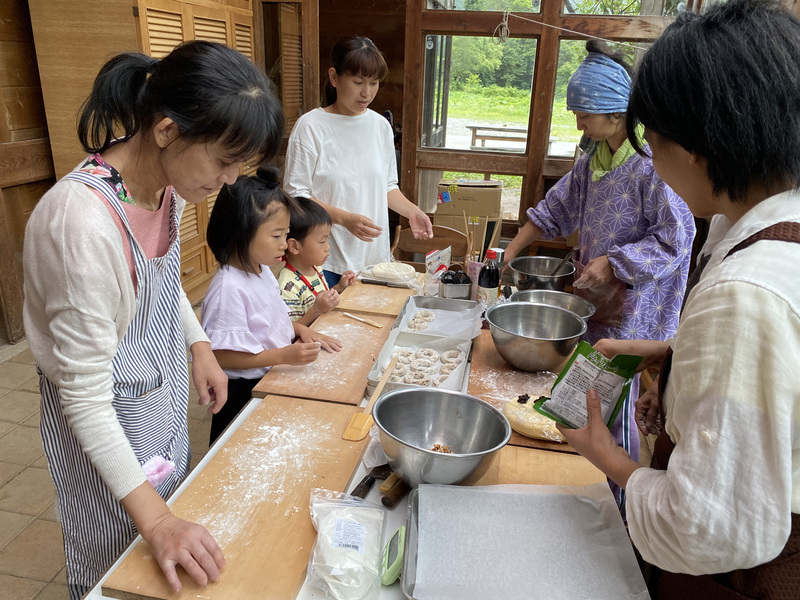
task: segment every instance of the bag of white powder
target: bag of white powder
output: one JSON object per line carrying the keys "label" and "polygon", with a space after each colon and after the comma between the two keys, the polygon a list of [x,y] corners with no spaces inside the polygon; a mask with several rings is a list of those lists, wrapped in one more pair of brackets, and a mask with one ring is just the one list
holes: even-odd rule
{"label": "bag of white powder", "polygon": [[381,584],[380,577],[382,550],[381,542],[385,516],[385,510],[363,499],[337,492],[316,488],[311,490],[310,505],[310,515],[314,526],[318,533],[310,557],[307,572],[307,583],[324,591],[328,600],[374,600],[378,598]]}

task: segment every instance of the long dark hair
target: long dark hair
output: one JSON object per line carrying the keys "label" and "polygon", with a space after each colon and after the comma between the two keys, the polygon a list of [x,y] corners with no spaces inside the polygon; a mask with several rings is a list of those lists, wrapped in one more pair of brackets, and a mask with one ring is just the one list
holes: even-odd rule
{"label": "long dark hair", "polygon": [[90,153],[105,151],[116,137],[128,138],[152,125],[164,115],[175,122],[182,137],[193,142],[220,142],[231,159],[243,160],[256,156],[262,161],[274,157],[283,134],[284,122],[281,104],[272,91],[272,85],[260,69],[240,53],[222,44],[202,41],[193,41],[179,45],[160,61],[138,53],[121,54],[109,60],[101,69],[95,80],[92,92],[83,105],[78,125],[78,136],[85,150]]}
{"label": "long dark hair", "polygon": [[211,214],[207,230],[207,242],[217,260],[223,265],[230,264],[232,260],[237,260],[244,270],[254,274],[258,272],[249,255],[250,244],[260,226],[274,216],[281,210],[288,210],[290,214],[294,211],[295,201],[279,186],[280,172],[277,168],[270,166],[262,166],[258,168],[256,176],[240,175],[234,184],[222,186]]}
{"label": "long dark hair", "polygon": [[778,183],[790,188],[800,185],[800,52],[800,21],[780,4],[770,0],[730,0],[714,5],[704,15],[683,12],[662,34],[644,56],[634,80],[627,121],[628,135],[638,152],[643,151],[631,132],[639,121],[648,129],[692,153],[706,158],[708,175],[715,194],[726,193],[732,201],[743,201],[748,190],[754,183],[768,187]]}
{"label": "long dark hair", "polygon": [[[384,83],[388,75],[388,68],[383,55],[369,38],[363,37],[352,37],[339,40],[334,46],[331,52],[331,65],[339,76],[346,74],[355,76],[359,75],[369,78],[375,78]],[[329,106],[335,103],[337,98],[336,89],[331,83],[326,70],[325,89],[325,105]]]}

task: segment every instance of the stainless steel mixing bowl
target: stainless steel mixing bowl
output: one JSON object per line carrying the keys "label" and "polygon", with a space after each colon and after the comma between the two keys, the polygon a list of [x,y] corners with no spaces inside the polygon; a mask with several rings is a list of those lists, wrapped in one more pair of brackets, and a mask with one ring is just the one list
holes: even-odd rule
{"label": "stainless steel mixing bowl", "polygon": [[561,307],[527,302],[505,302],[492,307],[485,313],[497,351],[511,366],[524,371],[553,371],[570,356],[587,328],[586,322],[576,314]]}
{"label": "stainless steel mixing bowl", "polygon": [[[391,466],[412,489],[421,483],[452,484],[476,481],[485,473],[498,450],[507,443],[511,435],[511,428],[505,416],[490,404],[464,393],[430,388],[399,389],[388,393],[377,400],[373,408],[373,417],[379,429],[381,443]],[[436,443],[448,446],[452,455],[431,450]]]}
{"label": "stainless steel mixing bowl", "polygon": [[558,274],[554,276],[549,275],[561,262],[561,258],[544,256],[522,256],[512,260],[507,264],[512,271],[514,283],[518,290],[543,289],[562,291],[572,282],[575,271],[574,263],[568,262],[562,266]]}
{"label": "stainless steel mixing bowl", "polygon": [[510,301],[523,302],[531,302],[556,306],[566,309],[576,314],[587,321],[594,313],[596,309],[595,305],[585,299],[570,293],[552,290],[521,290],[512,294],[509,299]]}

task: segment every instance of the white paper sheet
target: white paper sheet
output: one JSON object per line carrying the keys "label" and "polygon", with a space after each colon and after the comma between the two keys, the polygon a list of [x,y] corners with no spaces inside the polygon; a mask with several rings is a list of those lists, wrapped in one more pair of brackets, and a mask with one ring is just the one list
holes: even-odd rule
{"label": "white paper sheet", "polygon": [[492,598],[535,600],[540,599],[645,600],[649,597],[629,540],[611,492],[605,483],[587,486],[523,486],[509,485],[474,487],[423,485],[419,487],[418,540],[415,581],[413,585],[413,600],[484,600]]}

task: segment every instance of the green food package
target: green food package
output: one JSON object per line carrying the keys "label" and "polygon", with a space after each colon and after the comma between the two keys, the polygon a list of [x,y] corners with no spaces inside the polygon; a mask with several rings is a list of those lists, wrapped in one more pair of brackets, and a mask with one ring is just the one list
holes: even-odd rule
{"label": "green food package", "polygon": [[553,385],[550,398],[542,397],[534,403],[535,410],[565,426],[574,429],[584,427],[588,421],[586,405],[586,392],[594,388],[599,394],[603,419],[610,429],[628,394],[637,369],[643,358],[639,356],[625,355],[618,355],[610,359],[598,352],[588,343],[581,341]]}

